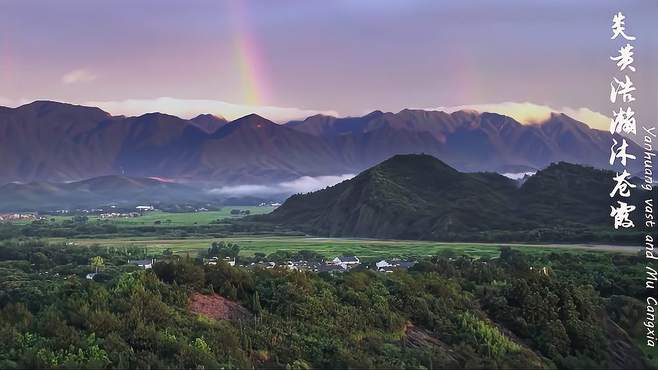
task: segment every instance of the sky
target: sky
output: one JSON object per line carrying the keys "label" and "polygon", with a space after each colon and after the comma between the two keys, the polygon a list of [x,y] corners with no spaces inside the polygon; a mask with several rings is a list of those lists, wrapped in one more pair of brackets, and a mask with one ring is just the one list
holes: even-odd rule
{"label": "sky", "polygon": [[627,32],[638,37],[634,43],[636,72],[631,75],[637,87],[635,107],[639,120],[657,122],[658,89],[658,1],[574,0],[527,1],[345,0],[324,1],[282,0],[243,1],[237,0],[123,0],[103,1],[77,0],[0,0],[0,105],[16,106],[39,98],[98,106],[114,114],[137,115],[155,110],[187,117],[206,112],[233,119],[254,111],[279,122],[319,113],[342,116],[361,115],[376,109],[395,112],[405,108],[441,109],[448,110],[472,108],[504,112],[524,121],[533,121],[553,110],[568,113],[603,129],[614,108],[608,98],[612,76],[621,76],[610,58],[622,46],[620,40],[610,40],[612,15],[621,10],[626,16]]}

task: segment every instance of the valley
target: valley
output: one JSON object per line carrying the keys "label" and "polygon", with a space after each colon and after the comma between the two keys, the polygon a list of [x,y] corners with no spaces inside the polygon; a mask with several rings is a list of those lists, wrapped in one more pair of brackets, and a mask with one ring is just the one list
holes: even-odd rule
{"label": "valley", "polygon": [[292,252],[311,251],[327,257],[334,257],[340,255],[354,255],[365,258],[389,258],[426,257],[443,253],[448,251],[473,257],[494,257],[498,255],[502,246],[507,246],[530,254],[565,253],[616,253],[630,255],[637,254],[642,248],[637,246],[598,244],[533,244],[511,243],[479,243],[441,242],[339,238],[323,238],[304,236],[238,235],[224,238],[197,238],[163,239],[156,237],[100,238],[46,238],[48,242],[85,246],[90,245],[122,247],[130,246],[146,248],[150,254],[158,255],[167,250],[179,255],[194,255],[207,249],[214,242],[223,241],[240,244],[242,255],[253,256],[257,253],[269,254],[279,251]]}
{"label": "valley", "polygon": [[[0,367],[70,367],[80,363],[97,369],[116,362],[121,367],[236,367],[308,368],[339,363],[353,368],[369,367],[386,368],[392,360],[402,367],[583,368],[651,368],[656,359],[630,338],[636,336],[642,286],[637,283],[642,256],[634,234],[610,233],[598,212],[606,208],[605,171],[566,163],[552,165],[522,182],[491,173],[463,173],[428,155],[396,156],[330,188],[291,197],[282,204],[208,206],[203,204],[156,208],[150,204],[72,210],[67,214],[18,213],[0,223],[0,316],[3,330],[0,345],[8,349]],[[129,179],[119,179],[114,184],[129,184],[143,194],[163,189]],[[320,351],[308,349],[309,343],[319,343]],[[340,362],[356,353],[353,362]],[[621,347],[629,356],[618,356]]]}
{"label": "valley", "polygon": [[[270,213],[275,207],[268,205],[260,206],[241,205],[237,206],[230,206],[221,208],[215,211],[179,212],[167,212],[158,210],[144,213],[129,217],[115,216],[117,217],[103,217],[109,213],[93,214],[86,216],[88,222],[96,222],[114,225],[124,227],[147,226],[171,227],[182,226],[207,225],[213,222],[220,222],[225,219],[235,219],[243,217],[247,215],[256,215]],[[41,216],[45,222],[61,222],[72,221],[75,216],[67,215],[42,215]],[[27,224],[33,221],[27,221],[19,220],[14,223],[21,224]]]}
{"label": "valley", "polygon": [[302,370],[475,369],[658,369],[653,323],[656,309],[653,210],[658,188],[652,176],[655,149],[656,55],[656,2],[476,1],[91,1],[1,0],[0,13],[0,370],[45,369],[268,369]]}

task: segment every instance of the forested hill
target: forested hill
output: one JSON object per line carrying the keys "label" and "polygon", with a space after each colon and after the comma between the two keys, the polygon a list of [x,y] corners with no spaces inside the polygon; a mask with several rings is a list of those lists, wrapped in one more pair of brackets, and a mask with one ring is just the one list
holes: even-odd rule
{"label": "forested hill", "polygon": [[[516,238],[543,240],[558,240],[566,237],[582,235],[585,229],[612,229],[609,215],[611,202],[609,194],[614,184],[614,172],[560,162],[541,170],[522,184],[495,173],[461,173],[430,155],[396,155],[349,180],[320,191],[292,196],[278,210],[260,219],[294,227],[317,235],[407,239],[453,240],[471,238],[490,240]],[[639,205],[641,192],[637,189],[629,203]]]}
{"label": "forested hill", "polygon": [[[177,256],[159,257],[152,269],[144,270],[127,262],[128,258],[147,258],[146,250],[138,247],[74,246],[33,241],[0,241],[0,369],[459,369],[656,369],[656,357],[650,352],[644,353],[634,339],[644,336],[645,289],[636,279],[643,271],[642,256],[567,252],[527,254],[504,247],[497,258],[471,258],[449,250],[430,258],[422,258],[410,270],[380,273],[362,266],[343,273],[311,273],[284,268],[235,268],[223,262],[205,266],[201,259]],[[230,246],[241,263],[258,258],[239,255],[239,246]],[[96,269],[101,269],[90,278],[84,276]]]}

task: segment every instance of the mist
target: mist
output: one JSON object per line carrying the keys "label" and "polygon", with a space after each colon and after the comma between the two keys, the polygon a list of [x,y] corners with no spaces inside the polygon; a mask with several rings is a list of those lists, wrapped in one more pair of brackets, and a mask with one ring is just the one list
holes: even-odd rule
{"label": "mist", "polygon": [[278,195],[290,195],[298,193],[306,193],[311,192],[335,185],[343,181],[353,178],[355,174],[343,174],[335,176],[319,176],[317,177],[305,176],[289,181],[266,185],[260,184],[246,184],[231,186],[225,186],[208,190],[211,194],[231,196],[255,196]]}

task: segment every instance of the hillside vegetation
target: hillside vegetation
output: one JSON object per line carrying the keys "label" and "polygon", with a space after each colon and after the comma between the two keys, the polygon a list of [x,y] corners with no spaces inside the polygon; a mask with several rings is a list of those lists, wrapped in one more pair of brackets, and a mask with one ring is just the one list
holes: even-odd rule
{"label": "hillside vegetation", "polygon": [[[339,274],[319,274],[282,269],[238,268],[222,263],[211,267],[189,257],[165,257],[146,271],[125,263],[128,258],[145,258],[144,250],[137,248],[74,247],[33,242],[0,244],[0,368],[228,368],[520,368],[598,368],[649,368],[651,359],[642,353],[629,336],[640,336],[643,291],[637,280],[640,257],[599,254],[549,254],[533,257],[505,247],[496,259],[475,259],[452,252],[420,260],[413,270],[383,273],[362,269]],[[101,271],[91,280],[83,278],[95,268]]]}
{"label": "hillside vegetation", "polygon": [[[294,195],[272,213],[257,219],[290,226],[318,235],[405,239],[451,240],[509,240],[540,241],[581,240],[591,242],[605,237],[596,233],[611,229],[611,220],[608,215],[611,202],[608,194],[613,185],[613,172],[560,162],[540,171],[522,184],[495,173],[461,173],[430,155],[398,155],[363,172],[354,178],[326,189],[311,193]],[[624,233],[617,233],[621,239]]]}

